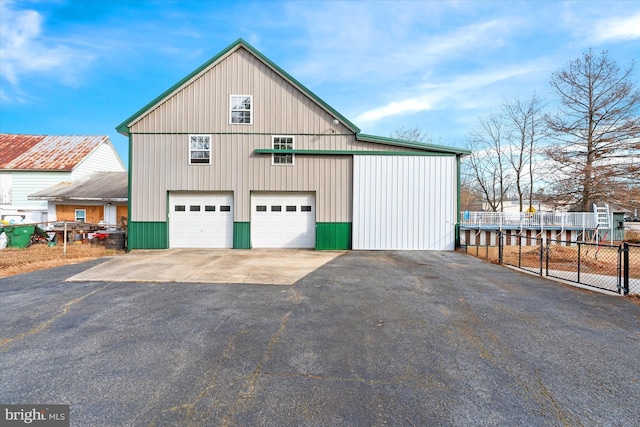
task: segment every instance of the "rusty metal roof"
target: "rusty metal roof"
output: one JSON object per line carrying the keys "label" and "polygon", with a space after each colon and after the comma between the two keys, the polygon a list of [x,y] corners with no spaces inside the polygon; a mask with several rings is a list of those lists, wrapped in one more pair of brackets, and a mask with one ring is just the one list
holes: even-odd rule
{"label": "rusty metal roof", "polygon": [[86,157],[103,143],[109,140],[108,136],[56,136],[9,134],[0,134],[0,169],[25,170],[46,170],[71,171]]}
{"label": "rusty metal roof", "polygon": [[46,200],[55,201],[86,200],[117,202],[127,201],[128,197],[128,172],[96,172],[75,182],[62,182],[35,193],[28,196],[30,200]]}

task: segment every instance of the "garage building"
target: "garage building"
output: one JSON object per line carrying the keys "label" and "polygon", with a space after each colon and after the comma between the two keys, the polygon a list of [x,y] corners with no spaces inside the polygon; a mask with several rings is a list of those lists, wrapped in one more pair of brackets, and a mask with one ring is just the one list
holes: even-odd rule
{"label": "garage building", "polygon": [[398,249],[452,250],[457,240],[460,157],[469,152],[458,148],[432,145],[362,134],[360,129],[241,38],[120,124],[116,130],[129,137],[129,249],[191,248],[239,248]]}

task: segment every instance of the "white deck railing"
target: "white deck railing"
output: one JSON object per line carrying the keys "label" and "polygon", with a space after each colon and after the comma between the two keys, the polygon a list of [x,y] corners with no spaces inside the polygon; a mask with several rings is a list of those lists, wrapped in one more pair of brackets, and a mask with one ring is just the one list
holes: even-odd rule
{"label": "white deck railing", "polygon": [[[480,228],[487,229],[543,229],[547,228],[560,229],[576,229],[591,230],[596,229],[597,221],[596,216],[594,212],[537,212],[532,214],[528,213],[490,212],[479,212],[463,211],[461,214],[461,220],[460,227],[465,228],[476,229]],[[614,223],[612,217],[610,223]]]}

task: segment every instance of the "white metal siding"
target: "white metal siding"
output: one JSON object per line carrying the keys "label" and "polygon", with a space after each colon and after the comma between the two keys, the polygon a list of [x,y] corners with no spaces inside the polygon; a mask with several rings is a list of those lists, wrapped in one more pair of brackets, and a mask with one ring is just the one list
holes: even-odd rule
{"label": "white metal siding", "polygon": [[457,195],[456,170],[456,156],[354,156],[353,217],[353,249],[403,249],[426,250],[453,250],[455,242],[455,228]]}
{"label": "white metal siding", "polygon": [[71,174],[71,179],[76,180],[97,171],[104,171],[125,172],[126,170],[113,146],[109,142],[104,142],[81,162],[74,169]]}

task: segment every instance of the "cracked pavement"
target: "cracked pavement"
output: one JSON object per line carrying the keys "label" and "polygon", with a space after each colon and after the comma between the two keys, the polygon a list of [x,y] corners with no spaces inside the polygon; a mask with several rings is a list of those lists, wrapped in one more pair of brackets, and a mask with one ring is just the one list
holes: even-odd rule
{"label": "cracked pavement", "polygon": [[72,426],[130,426],[365,425],[376,426],[559,425],[640,425],[640,377],[637,364],[640,354],[640,307],[627,299],[588,292],[524,274],[453,252],[346,252],[290,286],[188,283],[159,283],[84,281],[66,282],[68,278],[99,264],[102,260],[0,279],[0,403],[69,403]]}

